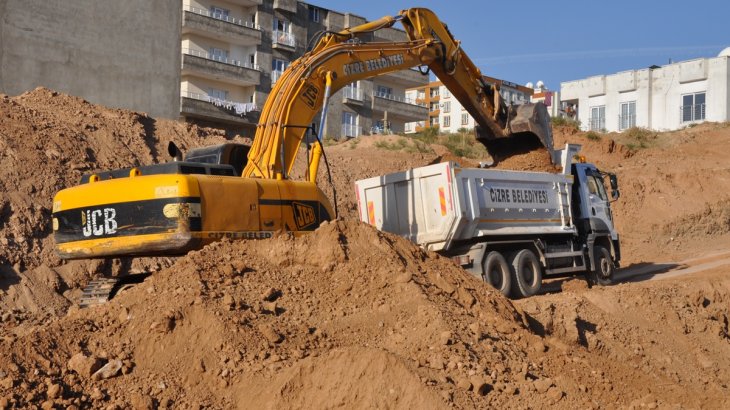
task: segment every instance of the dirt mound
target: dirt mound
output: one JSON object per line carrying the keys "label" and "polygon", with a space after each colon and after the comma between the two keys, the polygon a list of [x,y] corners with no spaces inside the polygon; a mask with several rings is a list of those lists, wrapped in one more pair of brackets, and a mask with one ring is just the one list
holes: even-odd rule
{"label": "dirt mound", "polygon": [[[625,383],[634,385],[634,392],[623,398],[617,396],[617,403],[625,403],[644,408],[649,405],[660,408],[669,408],[677,404],[694,408],[704,407],[714,408],[725,401],[730,393],[730,335],[728,331],[728,321],[730,317],[730,281],[725,270],[707,276],[640,283],[630,283],[607,289],[596,289],[531,298],[517,303],[531,318],[532,328],[548,337],[556,337],[567,344],[583,346],[586,356],[579,355],[573,360],[585,361],[585,366],[581,371],[583,380],[600,379],[605,383],[599,389],[616,391]],[[546,366],[559,365],[549,361]]]}
{"label": "dirt mound", "polygon": [[[65,394],[55,402],[66,406],[78,399],[81,405],[108,403],[128,404],[135,394],[151,396],[157,403],[188,407],[197,403],[221,408],[233,404],[244,407],[306,407],[316,402],[327,408],[342,403],[368,408],[372,403],[394,403],[401,407],[446,407],[452,401],[461,407],[496,405],[512,400],[515,389],[527,390],[533,378],[543,377],[539,368],[528,375],[527,345],[540,342],[525,329],[519,314],[501,295],[443,258],[425,252],[406,241],[377,231],[357,222],[337,222],[322,227],[311,235],[297,239],[286,236],[259,242],[216,243],[183,258],[100,308],[74,311],[69,316],[23,337],[15,337],[9,327],[2,348],[7,354],[0,361],[0,367],[13,381],[13,389],[1,389],[0,393],[19,406],[48,399],[47,384],[59,384]],[[68,370],[67,363],[78,352],[106,363],[117,359],[124,363],[119,376],[99,383]],[[314,379],[307,375],[326,370],[327,376]],[[380,375],[380,379],[371,383],[361,375]],[[96,387],[102,389],[95,399],[89,394]]]}
{"label": "dirt mound", "polygon": [[223,135],[213,130],[200,128],[173,121],[156,120],[144,114],[98,106],[81,99],[42,88],[38,88],[16,97],[0,96],[0,307],[35,311],[40,308],[57,313],[63,311],[69,302],[59,294],[73,291],[81,283],[102,272],[119,271],[119,261],[114,263],[74,262],[63,265],[53,252],[52,228],[50,224],[53,195],[60,189],[77,184],[83,173],[152,163],[165,160],[167,142],[174,141],[183,148],[223,142]]}

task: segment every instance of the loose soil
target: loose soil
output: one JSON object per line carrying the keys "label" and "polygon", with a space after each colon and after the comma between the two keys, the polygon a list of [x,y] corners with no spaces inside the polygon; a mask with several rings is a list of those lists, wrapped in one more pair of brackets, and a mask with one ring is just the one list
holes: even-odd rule
{"label": "loose soil", "polygon": [[[581,144],[587,160],[618,174],[622,198],[614,204],[614,218],[621,235],[626,274],[648,268],[652,273],[612,287],[590,289],[580,277],[557,284],[555,292],[513,302],[442,257],[358,222],[353,181],[446,160],[474,167],[478,161],[455,157],[438,145],[417,153],[378,148],[395,136],[367,137],[326,147],[334,185],[320,175],[319,182],[330,196],[335,188],[341,218],[297,239],[283,233],[264,241],[220,242],[178,258],[119,259],[63,262],[54,255],[49,219],[53,193],[77,182],[82,173],[166,161],[166,145],[171,139],[184,149],[226,141],[221,132],[99,106],[42,88],[16,97],[0,96],[0,352],[0,408],[334,408],[674,408],[722,408],[729,396],[730,363],[728,255],[710,256],[703,262],[688,260],[726,248],[730,238],[730,166],[723,153],[730,140],[728,124],[708,124],[656,136],[643,149],[632,150],[619,143],[623,135],[601,135],[597,140],[569,128],[555,129],[556,148],[568,142]],[[154,273],[141,284],[121,292],[108,304],[84,310],[76,307],[81,288],[93,277],[145,271]],[[555,172],[545,151],[536,150],[501,160],[497,168]],[[668,271],[682,275],[656,281]]]}

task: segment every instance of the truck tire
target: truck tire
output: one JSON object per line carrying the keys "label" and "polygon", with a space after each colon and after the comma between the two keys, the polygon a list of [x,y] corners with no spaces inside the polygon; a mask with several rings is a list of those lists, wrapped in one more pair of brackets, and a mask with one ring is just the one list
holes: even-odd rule
{"label": "truck tire", "polygon": [[595,269],[589,273],[589,278],[592,285],[607,286],[613,284],[614,274],[614,267],[609,250],[603,246],[598,245],[594,247],[594,263]]}
{"label": "truck tire", "polygon": [[528,297],[537,293],[541,289],[542,275],[542,268],[538,259],[533,252],[527,249],[519,250],[511,259],[513,290],[514,296],[518,298]]}
{"label": "truck tire", "polygon": [[509,296],[512,286],[511,274],[509,266],[502,254],[496,251],[491,251],[485,258],[483,264],[483,280],[489,284],[506,296]]}

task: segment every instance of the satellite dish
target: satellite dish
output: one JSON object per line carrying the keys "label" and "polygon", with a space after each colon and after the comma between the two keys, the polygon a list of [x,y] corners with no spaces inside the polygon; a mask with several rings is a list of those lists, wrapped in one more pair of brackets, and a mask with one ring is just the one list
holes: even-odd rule
{"label": "satellite dish", "polygon": [[528,82],[524,85],[528,88],[532,88],[530,89],[534,88],[534,86],[532,82]]}
{"label": "satellite dish", "polygon": [[537,81],[537,85],[536,83],[538,89],[543,89],[544,87],[544,82],[541,80]]}
{"label": "satellite dish", "polygon": [[730,57],[730,47],[727,47],[721,51],[718,56],[719,57]]}

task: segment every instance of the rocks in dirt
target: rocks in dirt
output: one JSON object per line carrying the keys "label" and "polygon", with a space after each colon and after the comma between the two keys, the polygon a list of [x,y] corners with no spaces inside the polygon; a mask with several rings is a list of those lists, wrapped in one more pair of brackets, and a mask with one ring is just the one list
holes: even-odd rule
{"label": "rocks in dirt", "polygon": [[278,344],[284,340],[284,336],[274,329],[273,325],[266,324],[262,324],[258,326],[259,332],[263,335],[265,339],[271,343]]}
{"label": "rocks in dirt", "polygon": [[547,393],[549,389],[553,386],[553,381],[549,378],[545,378],[543,379],[538,379],[533,382],[533,385],[538,393],[543,394]]}
{"label": "rocks in dirt", "polygon": [[102,367],[102,361],[100,358],[93,356],[88,356],[80,352],[73,355],[67,363],[67,368],[86,378],[90,378],[94,373]]}
{"label": "rocks in dirt", "polygon": [[149,395],[138,393],[133,393],[130,399],[130,404],[134,410],[152,410],[155,408],[153,399]]}
{"label": "rocks in dirt", "polygon": [[115,376],[119,374],[123,366],[123,364],[121,360],[114,359],[109,361],[92,375],[92,379],[95,380],[108,379]]}
{"label": "rocks in dirt", "polygon": [[50,399],[55,399],[61,396],[63,392],[62,387],[60,384],[54,383],[49,385],[46,391],[46,396]]}

